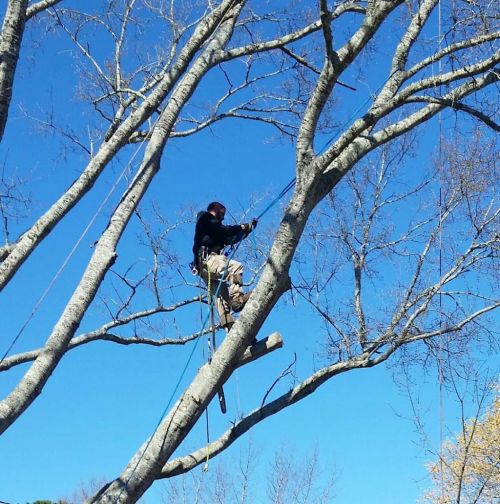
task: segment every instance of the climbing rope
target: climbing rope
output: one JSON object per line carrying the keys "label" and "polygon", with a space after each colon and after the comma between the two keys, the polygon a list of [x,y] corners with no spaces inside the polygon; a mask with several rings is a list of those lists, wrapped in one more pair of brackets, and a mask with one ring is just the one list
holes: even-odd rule
{"label": "climbing rope", "polygon": [[294,177],[282,190],[271,202],[258,216],[255,220],[260,220],[271,208],[279,202],[279,200],[283,198],[294,186],[296,182],[296,177]]}
{"label": "climbing rope", "polygon": [[[131,479],[149,447],[157,431],[168,411],[183,379],[196,350],[199,342],[201,338],[199,336],[196,340],[183,368],[172,392],[149,439],[130,475],[124,483],[124,488],[127,488]],[[207,323],[211,316],[211,312],[213,309],[214,300],[219,296],[221,288],[226,279],[229,263],[236,253],[241,243],[241,240],[234,248],[232,252],[228,257],[225,267],[219,281],[214,295],[209,298],[209,310],[203,321],[202,327],[200,331],[200,336],[204,331]],[[121,496],[121,491],[117,498],[117,499]]]}
{"label": "climbing rope", "polygon": [[[443,407],[443,382],[444,382],[442,357],[443,353],[443,336],[441,333],[438,340],[438,356],[437,360],[438,370],[438,379],[439,409],[438,415],[439,429],[439,450],[440,472],[440,482],[441,498],[443,502],[445,494],[444,487],[443,459],[442,455],[443,443],[443,424],[444,420]],[[439,280],[441,284],[443,273],[443,260],[442,251],[443,239],[442,232],[443,204],[442,185],[441,181],[443,164],[442,151],[442,114],[440,110],[438,114],[438,139],[439,161],[438,161],[440,173],[439,174]],[[441,50],[442,42],[442,11],[441,0],[438,0],[438,54]],[[442,289],[440,286],[439,293],[439,330],[442,331]],[[438,64],[438,74],[442,75],[442,59],[440,58]]]}
{"label": "climbing rope", "polygon": [[[184,377],[198,345],[200,338],[197,338],[190,353],[173,390],[164,409],[161,414],[156,426],[129,477],[124,483],[124,487],[127,488],[130,481],[150,445],[151,442],[166,414]],[[225,269],[220,279],[214,296],[209,301],[209,312],[203,322],[201,332],[202,334],[210,316],[210,312],[213,308],[214,299],[218,297],[221,286],[225,279],[230,260],[234,257],[241,243],[241,240],[233,249],[227,260]],[[296,184],[296,177],[294,177],[284,187],[280,192],[265,208],[256,218],[257,222],[259,220],[277,204]],[[323,153],[336,137],[369,102],[372,98],[370,95],[350,116],[345,123],[340,126],[317,154]],[[376,91],[377,94],[393,75],[392,72],[387,79],[382,83]],[[208,464],[209,454],[207,453],[206,465]],[[207,439],[209,439],[208,426],[207,428]]]}
{"label": "climbing rope", "polygon": [[[127,488],[130,481],[138,467],[150,445],[157,431],[168,411],[183,379],[196,350],[199,342],[201,338],[197,338],[182,370],[172,392],[148,441],[130,475],[124,483],[124,487]],[[227,259],[224,270],[218,282],[217,287],[213,296],[209,295],[208,312],[203,321],[200,334],[204,332],[207,322],[212,317],[214,303],[220,293],[221,288],[226,279],[229,264],[238,250],[242,242],[242,240],[235,245]],[[295,183],[295,178],[286,185],[283,189],[257,218],[258,221],[264,215],[282,198],[288,193]],[[208,269],[209,273],[209,294],[211,284],[210,269]],[[207,458],[205,465],[208,463],[208,453]],[[250,231],[253,232],[253,226]],[[207,435],[209,437],[208,428]]]}

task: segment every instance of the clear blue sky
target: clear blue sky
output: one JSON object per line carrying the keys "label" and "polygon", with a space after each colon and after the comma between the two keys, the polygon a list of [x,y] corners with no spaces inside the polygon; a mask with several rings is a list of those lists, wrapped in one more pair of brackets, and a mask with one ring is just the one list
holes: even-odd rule
{"label": "clear blue sky", "polygon": [[[0,439],[0,500],[17,503],[68,496],[89,480],[116,478],[134,452],[153,431],[192,347],[128,347],[96,342],[72,351],[63,359],[38,399]],[[353,504],[362,502],[393,504],[416,501],[426,484],[424,463],[430,459],[414,429],[408,397],[394,383],[393,370],[384,367],[352,372],[335,378],[304,401],[261,423],[252,432],[252,442],[261,452],[258,472],[264,475],[276,451],[286,445],[302,455],[318,447],[321,461],[339,473],[335,489],[336,503]],[[189,139],[169,143],[160,171],[144,205],[156,200],[171,223],[179,210],[191,209],[192,217],[211,200],[221,200],[237,218],[255,196],[265,196],[254,212],[259,213],[294,175],[294,148],[290,143],[267,141],[274,132],[260,125],[231,121]],[[0,149],[0,160],[8,170],[26,178],[34,199],[28,219],[13,226],[12,236],[26,227],[69,185],[83,167],[86,158],[78,152],[61,153],[61,140],[55,135],[42,136],[20,110],[26,106],[34,115],[50,108],[61,123],[83,126],[91,114],[75,97],[74,59],[67,41],[62,36],[48,37],[34,53],[25,47],[17,78],[7,133]],[[210,430],[212,439],[229,427],[241,408],[245,413],[259,405],[264,393],[297,353],[295,372],[299,381],[320,365],[317,354],[322,344],[322,327],[299,299],[297,306],[281,303],[263,327],[260,338],[278,329],[284,337],[284,348],[238,371],[225,386],[228,413],[223,417],[215,401],[210,407]],[[115,162],[94,189],[32,256],[0,297],[1,354],[20,328],[122,168]],[[38,347],[48,336],[92,251],[90,246],[97,237],[125,185],[123,181],[15,347],[16,352]],[[433,371],[417,378],[428,435],[435,450],[438,437],[438,384]],[[123,271],[129,262],[138,261],[138,270],[148,258],[144,249],[137,246],[137,222],[133,222],[120,244],[117,268]],[[185,274],[190,257],[192,224],[187,224],[171,235],[171,248],[180,256]],[[419,155],[407,164],[408,174],[427,163],[435,145],[435,123],[420,139]],[[187,333],[197,327],[197,306],[165,327],[165,336]],[[204,418],[179,451],[185,454],[205,443]],[[27,368],[22,366],[0,376],[0,394],[6,395]],[[257,239],[263,240],[264,229],[276,229],[282,209],[276,206],[259,225]],[[229,465],[247,448],[248,438],[244,436],[219,458]],[[445,433],[457,429],[457,409],[445,396]],[[107,319],[104,313],[92,309],[78,332],[93,329]],[[205,339],[199,345],[184,380],[185,385],[203,362]],[[369,92],[361,86],[354,99],[341,90],[346,107],[353,111]],[[154,485],[142,502],[159,503],[162,483]],[[284,393],[292,382],[286,377],[273,394]],[[196,288],[182,289],[182,295],[195,296]],[[122,154],[120,163],[125,163],[135,147]],[[372,90],[380,84],[379,76],[372,75]],[[34,82],[41,88],[34,99]],[[355,79],[355,75],[345,75],[344,80]]]}

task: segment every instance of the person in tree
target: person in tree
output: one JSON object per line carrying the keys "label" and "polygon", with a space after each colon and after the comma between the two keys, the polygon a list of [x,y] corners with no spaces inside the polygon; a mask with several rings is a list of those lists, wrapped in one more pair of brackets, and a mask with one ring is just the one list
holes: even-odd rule
{"label": "person in tree", "polygon": [[216,301],[216,305],[222,326],[229,331],[234,322],[230,312],[240,312],[251,294],[243,292],[243,265],[237,261],[229,259],[224,255],[223,250],[226,246],[234,245],[248,236],[257,224],[256,218],[249,223],[228,226],[223,224],[226,210],[225,206],[218,202],[213,202],[208,205],[207,210],[198,214],[193,245],[194,262],[197,271],[207,285],[210,295],[215,295],[220,281],[224,275],[224,280],[220,286]]}

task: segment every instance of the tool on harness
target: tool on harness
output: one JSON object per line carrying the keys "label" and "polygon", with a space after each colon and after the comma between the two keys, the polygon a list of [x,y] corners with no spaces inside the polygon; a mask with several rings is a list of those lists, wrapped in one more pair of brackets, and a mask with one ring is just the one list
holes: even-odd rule
{"label": "tool on harness", "polygon": [[199,275],[199,272],[197,266],[194,261],[193,261],[189,263],[189,267],[192,274],[192,275],[197,276]]}
{"label": "tool on harness", "polygon": [[192,262],[188,263],[192,274],[196,276],[201,274],[201,268],[200,266],[201,262],[206,260],[209,254],[208,247],[204,246],[201,246],[198,251],[197,257],[195,256]]}

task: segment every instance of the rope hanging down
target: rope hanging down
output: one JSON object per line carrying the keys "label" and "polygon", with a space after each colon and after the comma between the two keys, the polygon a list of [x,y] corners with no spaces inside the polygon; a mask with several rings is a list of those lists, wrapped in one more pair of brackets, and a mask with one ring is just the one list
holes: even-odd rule
{"label": "rope hanging down", "polygon": [[[190,353],[167,403],[162,412],[153,432],[140,456],[129,477],[124,483],[124,487],[127,488],[130,481],[138,467],[151,443],[152,440],[169,409],[183,379],[196,350],[199,342],[201,338],[197,338]],[[213,310],[215,300],[219,296],[222,285],[226,279],[229,263],[235,255],[239,248],[242,242],[240,240],[232,250],[227,260],[226,265],[219,281],[214,295],[210,297],[209,304],[209,310],[203,321],[200,334],[203,333]],[[282,198],[290,191],[295,184],[296,180],[294,177],[263,211],[258,215],[257,220],[261,218]]]}
{"label": "rope hanging down", "polygon": [[[443,425],[444,419],[443,396],[443,388],[444,378],[442,357],[444,352],[443,345],[443,336],[441,333],[438,340],[438,353],[437,357],[438,377],[438,401],[439,443],[440,475],[440,483],[441,499],[444,501],[445,494],[444,489],[444,472],[442,450],[443,452]],[[439,189],[439,278],[440,284],[443,277],[443,257],[442,253],[443,245],[443,206],[442,183],[443,160],[442,129],[442,111],[438,112],[438,133],[439,137],[438,141],[439,157],[438,163],[440,172],[438,177]],[[438,1],[438,52],[441,52],[442,40],[442,11],[441,0]],[[442,331],[443,322],[442,309],[442,286],[440,286],[439,293],[439,330]],[[442,59],[440,58],[438,64],[438,74],[442,76]]]}
{"label": "rope hanging down", "polygon": [[62,264],[52,278],[44,292],[40,297],[23,324],[0,359],[0,365],[3,363],[38,311],[58,279],[61,275],[83,240],[91,228],[123,178],[130,168],[132,163],[145,143],[145,141],[138,146],[104,198],[73,246],[65,258]]}
{"label": "rope hanging down", "polygon": [[[198,337],[195,342],[186,362],[182,370],[174,388],[165,407],[162,412],[153,432],[140,456],[129,477],[124,483],[124,488],[127,488],[130,481],[138,467],[151,443],[153,438],[166,415],[178,390],[196,350],[201,337]],[[215,299],[219,296],[222,285],[225,281],[228,270],[229,263],[236,253],[241,243],[241,240],[234,248],[229,256],[224,270],[218,283],[215,293],[211,298],[209,304],[209,310],[203,321],[200,333],[201,335],[204,331],[208,321],[210,319],[211,313]],[[119,498],[121,493],[116,497]]]}
{"label": "rope hanging down", "polygon": [[[198,345],[200,338],[197,338],[171,395],[159,419],[155,428],[129,477],[124,483],[124,488],[127,488],[130,481],[142,459],[159,427],[171,405],[172,402],[192,359]],[[227,264],[219,281],[215,294],[210,301],[208,313],[203,322],[200,332],[202,334],[210,317],[213,306],[214,300],[218,297],[222,284],[225,280],[229,263],[236,253],[241,243],[240,241],[233,249],[228,258]],[[296,177],[294,177],[255,219],[259,220],[289,192],[296,185]],[[340,126],[319,152],[318,154],[323,153],[336,137],[368,103],[372,97],[370,96],[354,112],[345,123]],[[378,93],[390,78],[394,75],[392,73],[379,87],[376,92]]]}

